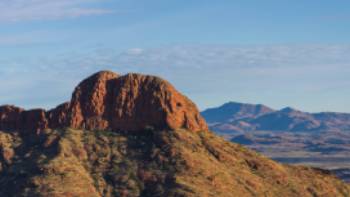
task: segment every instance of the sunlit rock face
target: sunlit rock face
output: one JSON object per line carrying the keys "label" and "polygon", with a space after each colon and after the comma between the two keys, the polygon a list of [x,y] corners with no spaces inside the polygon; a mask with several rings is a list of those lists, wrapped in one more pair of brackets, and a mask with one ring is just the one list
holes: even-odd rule
{"label": "sunlit rock face", "polygon": [[75,89],[71,101],[58,106],[58,107],[47,112],[42,109],[26,111],[20,108],[12,106],[6,106],[0,107],[0,129],[5,130],[18,130],[39,132],[45,129],[54,128],[69,127],[83,129],[119,130],[124,131],[140,131],[148,127],[159,129],[173,129],[184,128],[193,131],[208,130],[207,124],[201,116],[195,104],[186,97],[180,93],[168,82],[158,77],[138,74],[129,74],[122,76],[109,71],[101,71],[89,77],[81,82]]}

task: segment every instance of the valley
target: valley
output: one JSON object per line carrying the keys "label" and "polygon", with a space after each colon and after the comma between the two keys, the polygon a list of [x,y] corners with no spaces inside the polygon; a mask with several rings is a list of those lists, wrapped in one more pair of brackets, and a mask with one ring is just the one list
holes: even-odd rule
{"label": "valley", "polygon": [[349,181],[350,157],[350,131],[349,127],[350,121],[350,114],[338,113],[318,113],[314,114],[303,112],[290,108],[285,108],[281,110],[274,110],[263,105],[259,105],[245,104],[230,102],[218,108],[210,109],[203,112],[202,113],[209,123],[211,129],[228,140],[243,145],[259,152],[279,162],[294,165],[305,165],[330,170],[344,180]]}

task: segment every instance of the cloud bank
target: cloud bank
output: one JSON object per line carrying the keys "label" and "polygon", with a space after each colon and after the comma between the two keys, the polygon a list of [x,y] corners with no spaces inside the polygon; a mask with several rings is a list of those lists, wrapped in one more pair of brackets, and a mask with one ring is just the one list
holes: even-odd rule
{"label": "cloud bank", "polygon": [[[332,110],[337,111],[350,111],[347,102],[350,98],[349,88],[350,84],[350,45],[303,45],[293,46],[289,45],[269,46],[244,46],[195,45],[191,46],[171,46],[159,48],[134,48],[119,52],[115,50],[98,48],[92,52],[81,52],[58,55],[54,57],[39,57],[20,61],[0,60],[0,77],[6,82],[0,84],[0,88],[7,95],[0,98],[0,103],[32,103],[26,106],[44,106],[52,106],[60,101],[67,100],[74,86],[83,78],[94,72],[104,69],[110,69],[122,74],[129,72],[138,72],[162,76],[172,82],[178,89],[191,97],[202,108],[219,104],[230,100],[257,103],[262,103],[277,107],[288,105],[310,111]],[[24,95],[18,95],[18,90]],[[33,90],[39,93],[31,94]]]}

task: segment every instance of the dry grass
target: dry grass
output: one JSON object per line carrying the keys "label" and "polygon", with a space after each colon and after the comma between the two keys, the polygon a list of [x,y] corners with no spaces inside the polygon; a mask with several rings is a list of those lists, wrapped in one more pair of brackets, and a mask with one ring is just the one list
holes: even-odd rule
{"label": "dry grass", "polygon": [[242,196],[277,196],[301,196],[305,197],[312,196],[349,196],[349,186],[325,172],[304,167],[292,167],[279,164],[264,157],[239,145],[230,143],[219,137],[209,132],[194,133],[185,130],[169,131],[154,131],[149,129],[141,134],[127,134],[104,131],[84,131],[67,129],[60,131],[48,131],[40,136],[20,136],[13,133],[0,133],[0,148],[1,152],[0,165],[0,196],[48,196],[59,197],[80,196],[95,197],[122,196],[127,197],[146,196],[202,196]]}

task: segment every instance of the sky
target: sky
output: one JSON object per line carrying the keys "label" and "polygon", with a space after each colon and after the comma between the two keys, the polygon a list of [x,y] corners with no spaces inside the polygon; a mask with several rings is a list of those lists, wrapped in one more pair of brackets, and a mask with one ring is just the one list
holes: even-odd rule
{"label": "sky", "polygon": [[176,88],[194,101],[200,109],[218,106],[229,101],[264,104],[277,109],[289,106],[311,112],[327,111],[350,112],[350,24],[350,0],[263,0],[126,0],[0,0],[0,105],[12,104],[28,108],[52,108],[61,103],[69,100],[74,87],[83,79],[99,70],[111,70],[121,74],[132,72],[157,75],[173,83]]}

